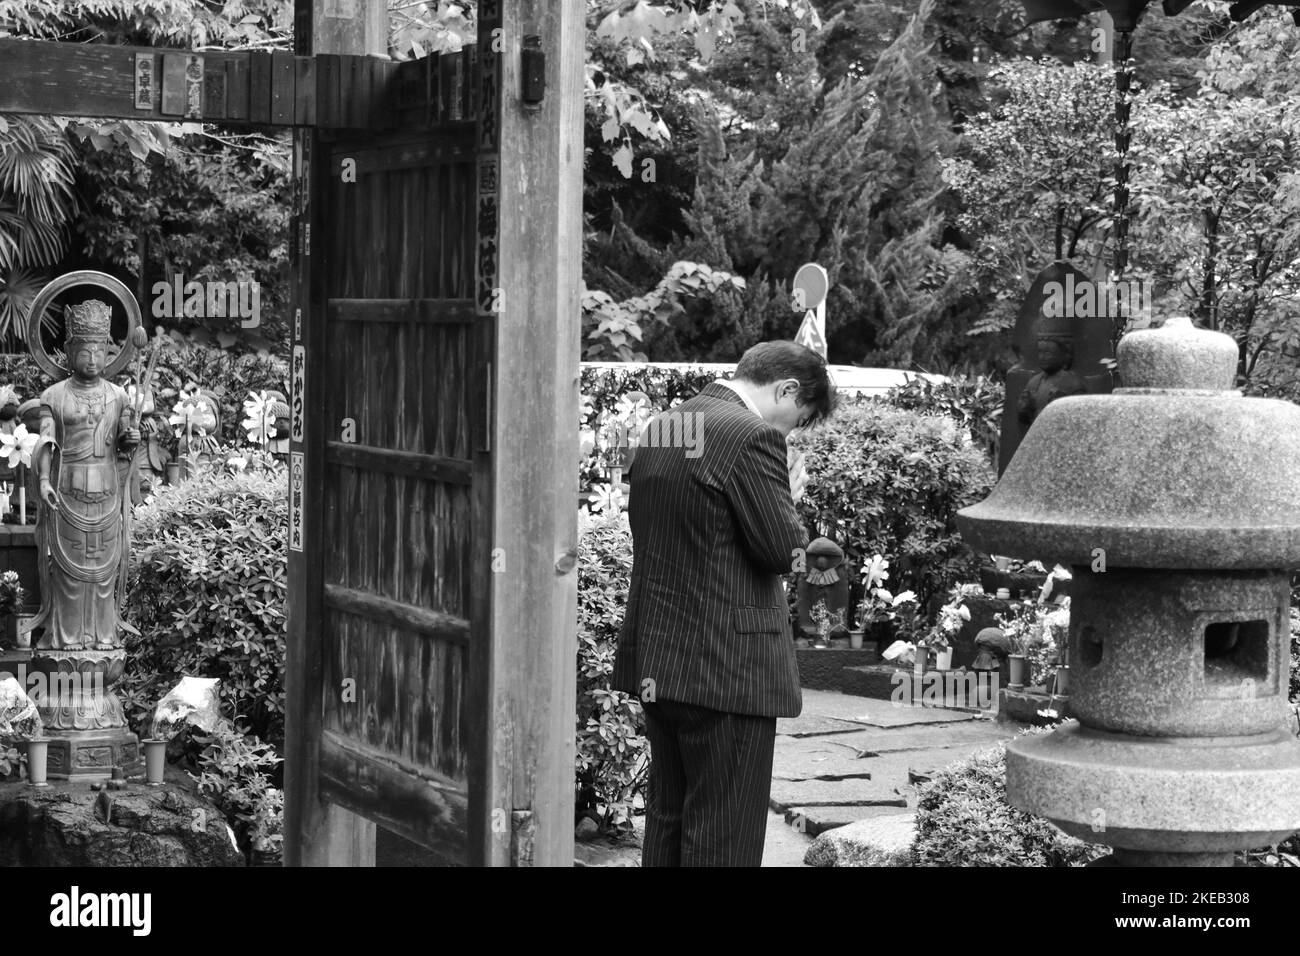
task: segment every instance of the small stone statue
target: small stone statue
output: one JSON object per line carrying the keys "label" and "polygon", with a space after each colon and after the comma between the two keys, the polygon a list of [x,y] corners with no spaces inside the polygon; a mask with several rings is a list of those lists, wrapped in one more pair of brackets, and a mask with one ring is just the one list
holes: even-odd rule
{"label": "small stone statue", "polygon": [[1073,355],[1072,347],[1068,337],[1047,334],[1038,336],[1037,342],[1038,356],[1041,370],[1029,378],[1018,399],[1018,419],[1026,431],[1044,407],[1058,398],[1085,393],[1086,387],[1082,379],[1071,370]]}
{"label": "small stone statue", "polygon": [[799,575],[797,594],[798,602],[798,621],[800,632],[806,637],[817,641],[822,629],[817,618],[824,615],[828,625],[828,637],[848,636],[849,584],[844,552],[837,544],[825,537],[819,537],[810,543],[806,549],[807,570]]}

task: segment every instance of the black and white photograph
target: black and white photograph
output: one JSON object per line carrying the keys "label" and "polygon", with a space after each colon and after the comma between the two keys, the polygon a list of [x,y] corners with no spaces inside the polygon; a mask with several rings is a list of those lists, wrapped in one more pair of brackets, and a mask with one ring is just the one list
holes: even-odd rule
{"label": "black and white photograph", "polygon": [[[950,920],[970,925],[981,946],[1205,936],[1220,945],[1283,932],[1300,862],[1300,0],[0,0],[0,867],[13,868],[10,930],[66,943],[193,942],[216,904],[260,946],[329,936],[329,919],[422,910],[434,886],[470,892],[467,868],[565,869],[575,880],[536,897],[619,925],[666,885],[638,868],[870,869],[867,881],[740,878],[770,896],[853,889],[913,947]],[[284,923],[286,900],[336,894],[304,930]]]}

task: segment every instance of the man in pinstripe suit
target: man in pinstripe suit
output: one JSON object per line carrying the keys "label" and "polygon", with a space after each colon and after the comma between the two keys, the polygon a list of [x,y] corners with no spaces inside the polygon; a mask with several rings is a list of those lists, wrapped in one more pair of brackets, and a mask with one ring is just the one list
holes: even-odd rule
{"label": "man in pinstripe suit", "polygon": [[713,382],[690,400],[652,420],[639,440],[630,469],[629,518],[635,546],[630,591],[615,662],[614,687],[640,697],[645,709],[651,758],[643,866],[755,866],[760,864],[765,835],[777,716],[798,716],[802,704],[788,612],[781,580],[809,539],[792,502],[802,491],[802,467],[793,477],[787,467],[787,435],[831,415],[835,395],[822,357],[808,348],[785,341],[758,344],[742,355],[732,382]]}

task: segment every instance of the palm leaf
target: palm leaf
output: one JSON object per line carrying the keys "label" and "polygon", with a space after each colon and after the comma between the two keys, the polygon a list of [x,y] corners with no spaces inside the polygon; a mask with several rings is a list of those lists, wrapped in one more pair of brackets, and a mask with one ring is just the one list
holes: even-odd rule
{"label": "palm leaf", "polygon": [[[24,339],[28,314],[33,301],[46,281],[45,277],[33,271],[24,269],[2,269],[0,273],[0,339],[8,339],[12,343],[20,342]],[[47,329],[54,331],[57,318],[52,308],[47,307],[42,320]]]}

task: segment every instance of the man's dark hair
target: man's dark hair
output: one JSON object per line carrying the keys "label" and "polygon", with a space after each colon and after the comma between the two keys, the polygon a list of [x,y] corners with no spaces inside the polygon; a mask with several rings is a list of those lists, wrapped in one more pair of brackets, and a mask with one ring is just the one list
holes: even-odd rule
{"label": "man's dark hair", "polygon": [[736,366],[734,377],[758,385],[770,384],[787,379],[796,379],[801,386],[796,399],[802,404],[811,405],[814,410],[808,425],[829,419],[836,405],[836,390],[830,379],[825,361],[817,352],[791,341],[772,341],[757,344],[746,351]]}

